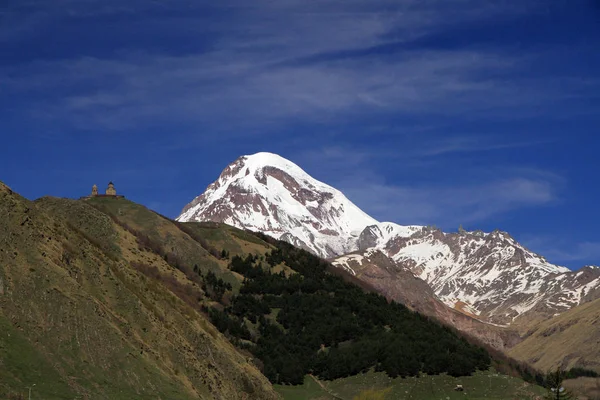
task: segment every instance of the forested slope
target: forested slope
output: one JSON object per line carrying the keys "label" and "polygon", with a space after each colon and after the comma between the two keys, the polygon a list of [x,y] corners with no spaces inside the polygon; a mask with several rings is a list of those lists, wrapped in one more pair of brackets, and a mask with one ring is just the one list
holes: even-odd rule
{"label": "forested slope", "polygon": [[[230,269],[245,277],[240,294],[232,298],[231,305],[225,308],[215,307],[210,310],[211,320],[236,343],[254,353],[264,364],[264,373],[273,383],[301,383],[305,374],[312,373],[324,379],[333,379],[353,375],[373,368],[387,372],[389,376],[414,376],[422,372],[430,374],[448,373],[453,376],[468,375],[479,369],[488,369],[491,360],[484,350],[470,344],[451,330],[396,303],[390,303],[381,295],[365,292],[360,288],[326,272],[329,264],[308,252],[296,248],[284,242],[270,240],[277,248],[263,256],[232,257]],[[271,270],[284,263],[296,273],[290,274]]]}

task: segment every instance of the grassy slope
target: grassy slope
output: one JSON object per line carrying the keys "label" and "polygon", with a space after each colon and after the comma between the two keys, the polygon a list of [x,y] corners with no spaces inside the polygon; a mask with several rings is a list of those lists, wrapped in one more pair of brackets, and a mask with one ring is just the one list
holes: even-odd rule
{"label": "grassy slope", "polygon": [[190,222],[185,225],[203,237],[217,248],[224,249],[229,252],[231,256],[238,255],[243,256],[249,253],[261,255],[274,248],[252,234],[222,223],[208,222]]}
{"label": "grassy slope", "polygon": [[319,382],[322,386],[324,384],[318,381],[314,378],[306,375],[303,385],[296,386],[282,385],[275,385],[276,391],[281,394],[284,400],[337,400],[335,396],[329,394],[326,389],[319,385]]}
{"label": "grassy slope", "polygon": [[[126,225],[147,235],[153,240],[159,242],[167,252],[171,252],[175,254],[185,263],[189,265],[198,265],[204,273],[211,271],[220,276],[224,274],[229,275],[226,267],[226,261],[216,259],[196,241],[182,231],[171,221],[150,210],[145,207],[130,201],[123,199],[116,200],[108,198],[94,198],[87,201],[86,203],[115,218]],[[228,281],[235,282],[235,278],[228,276]]]}
{"label": "grassy slope", "polygon": [[[185,224],[188,228],[202,236],[211,244],[218,248],[222,248],[229,252],[230,257],[237,255],[243,257],[250,254],[262,256],[274,249],[274,246],[263,241],[254,234],[222,223],[210,222],[191,222]],[[273,274],[282,271],[288,275],[296,273],[296,272],[284,264],[280,264],[272,270]]]}
{"label": "grassy slope", "polygon": [[541,370],[547,370],[562,364],[563,367],[570,368],[575,366],[588,368],[600,372],[600,299],[574,308],[562,314],[537,325],[524,341],[512,348],[509,354],[516,358],[530,363]]}
{"label": "grassy slope", "polygon": [[563,384],[566,388],[576,395],[577,395],[579,400],[595,400],[600,399],[600,378],[594,378],[580,377],[580,378],[568,380],[564,381]]}
{"label": "grassy slope", "polygon": [[[35,383],[34,393],[46,399],[80,398],[107,399],[277,398],[268,381],[199,313],[159,283],[144,276],[131,267],[129,261],[134,258],[144,259],[184,282],[181,272],[169,267],[159,256],[139,249],[133,236],[90,205],[80,201],[46,199],[33,203],[19,196],[0,183],[0,333],[0,399],[10,392],[24,392],[25,386]],[[204,269],[221,269],[220,261],[205,255],[188,238],[185,250],[197,254]],[[151,228],[140,226],[166,238],[179,235],[180,230],[148,219]],[[144,211],[127,202],[127,207],[119,208],[126,215],[149,216]]]}
{"label": "grassy slope", "polygon": [[[500,400],[511,399],[530,399],[534,396],[544,394],[544,389],[528,384],[519,379],[497,374],[493,372],[479,372],[470,377],[454,378],[445,375],[429,377],[398,379],[391,379],[383,373],[376,373],[372,372],[329,382],[321,382],[322,388],[311,378],[307,377],[303,386],[276,386],[276,390],[287,400],[351,400],[368,391],[384,394],[383,398],[392,400],[411,399],[417,400],[434,399],[461,400],[467,398],[471,400],[496,399]],[[463,384],[465,392],[458,392],[454,390],[457,384]]]}

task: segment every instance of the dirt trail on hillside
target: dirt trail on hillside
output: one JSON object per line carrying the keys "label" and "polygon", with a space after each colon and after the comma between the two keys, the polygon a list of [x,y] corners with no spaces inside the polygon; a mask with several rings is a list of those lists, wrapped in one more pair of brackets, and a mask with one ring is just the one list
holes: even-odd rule
{"label": "dirt trail on hillside", "polygon": [[318,384],[320,388],[336,400],[347,400],[338,396],[333,393],[319,380],[314,376],[311,374],[308,375]]}

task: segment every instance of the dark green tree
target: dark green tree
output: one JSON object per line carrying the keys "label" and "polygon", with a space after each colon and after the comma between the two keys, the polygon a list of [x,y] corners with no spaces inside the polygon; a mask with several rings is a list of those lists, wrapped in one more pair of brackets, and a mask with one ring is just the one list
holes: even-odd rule
{"label": "dark green tree", "polygon": [[559,367],[554,371],[550,371],[547,375],[546,384],[548,391],[547,396],[546,394],[545,399],[550,400],[573,400],[577,398],[568,390],[563,386],[563,382],[566,377],[566,372]]}

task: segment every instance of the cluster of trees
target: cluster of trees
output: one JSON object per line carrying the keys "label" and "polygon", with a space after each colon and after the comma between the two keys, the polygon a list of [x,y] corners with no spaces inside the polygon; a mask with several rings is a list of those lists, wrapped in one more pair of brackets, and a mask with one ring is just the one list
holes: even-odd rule
{"label": "cluster of trees", "polygon": [[575,400],[576,396],[572,392],[568,390],[563,386],[563,382],[566,378],[567,374],[565,371],[558,367],[557,369],[548,373],[546,377],[546,385],[548,392],[544,399],[551,400]]}
{"label": "cluster of trees", "polygon": [[[214,309],[209,314],[214,325],[236,342],[244,346],[263,362],[265,375],[274,383],[302,384],[305,374],[311,373],[323,379],[334,379],[354,375],[372,368],[385,372],[392,377],[417,375],[422,372],[430,374],[448,373],[454,376],[468,375],[479,369],[489,369],[491,359],[486,351],[470,344],[451,330],[377,294],[365,292],[360,288],[326,272],[328,264],[320,258],[283,242],[275,242],[269,239],[277,247],[265,257],[266,264],[252,254],[244,258],[237,256],[231,257],[230,268],[246,277],[238,295],[233,298],[231,304],[222,311]],[[273,274],[272,268],[283,262],[297,273],[287,275],[282,272]],[[250,330],[241,327],[250,326]]]}
{"label": "cluster of trees", "polygon": [[207,311],[211,321],[219,331],[226,334],[231,338],[249,340],[251,339],[251,335],[247,327],[241,319],[236,317],[232,317],[229,313],[213,308],[204,309]]}
{"label": "cluster of trees", "polygon": [[512,365],[517,374],[522,377],[525,381],[536,384],[543,387],[551,387],[558,384],[556,380],[560,378],[560,384],[563,380],[574,379],[581,377],[585,377],[598,378],[600,375],[595,371],[579,367],[575,367],[571,369],[561,369],[555,370],[545,373],[538,371],[523,363],[516,363],[516,365]]}
{"label": "cluster of trees", "polygon": [[579,367],[575,367],[569,370],[564,370],[559,367],[548,372],[545,378],[544,386],[548,389],[548,393],[544,398],[548,400],[574,400],[578,398],[577,395],[563,385],[564,381],[568,379],[575,379],[581,377],[585,377],[598,378],[600,375],[595,371]]}
{"label": "cluster of trees", "polygon": [[[217,301],[221,301],[226,291],[232,291],[232,285],[226,282],[222,279],[217,277],[213,272],[209,271],[204,277],[203,281],[202,288],[204,292],[209,294],[213,300]],[[199,269],[197,273],[200,273]]]}
{"label": "cluster of trees", "polygon": [[271,309],[268,302],[261,298],[245,294],[241,294],[235,298],[235,300],[229,310],[234,315],[240,318],[245,318],[255,324],[258,322],[265,323],[263,316],[270,313]]}
{"label": "cluster of trees", "polygon": [[600,375],[596,371],[583,368],[579,367],[575,367],[565,372],[564,380],[565,379],[575,379],[581,377],[589,377],[596,378],[600,377]]}

